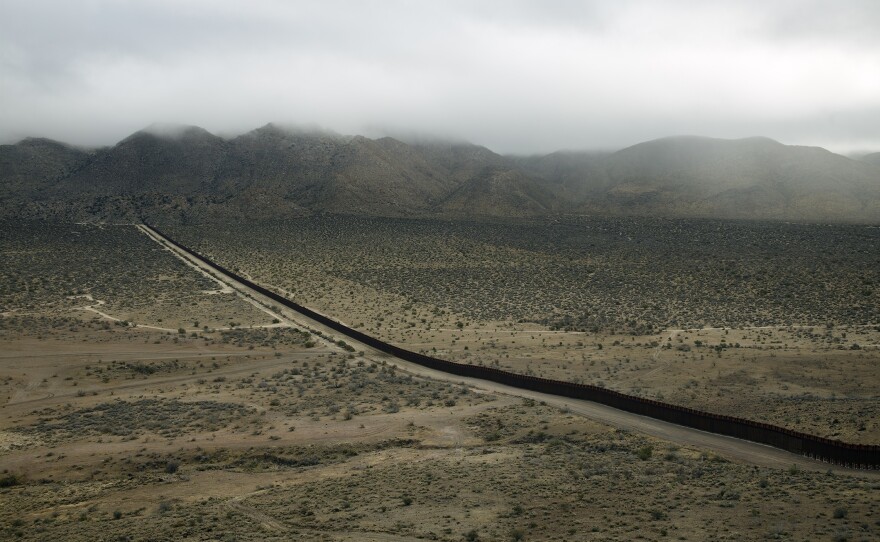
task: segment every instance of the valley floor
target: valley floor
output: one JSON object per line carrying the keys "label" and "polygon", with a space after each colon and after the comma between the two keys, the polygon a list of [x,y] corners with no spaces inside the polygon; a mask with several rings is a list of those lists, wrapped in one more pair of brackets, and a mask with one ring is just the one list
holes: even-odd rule
{"label": "valley floor", "polygon": [[649,219],[583,219],[549,223],[451,223],[436,221],[328,216],[297,221],[242,223],[233,228],[175,227],[168,230],[175,238],[287,297],[389,342],[452,361],[488,365],[526,374],[592,384],[707,411],[736,415],[853,443],[880,444],[880,229],[862,226],[832,226],[724,221],[665,221]]}
{"label": "valley floor", "polygon": [[[83,249],[72,255],[32,243],[29,251],[5,241],[4,253],[22,252],[3,273],[47,278],[27,284],[27,297],[15,286],[3,290],[0,367],[0,537],[29,540],[625,540],[874,539],[880,537],[877,473],[841,470],[790,456],[792,461],[746,462],[736,453],[684,444],[593,420],[573,405],[505,394],[482,386],[438,380],[398,368],[385,357],[351,348],[319,335],[277,308],[258,306],[188,266],[132,228],[106,229],[75,227]],[[521,348],[579,337],[587,346],[597,340],[577,333],[552,333],[548,326],[504,322],[498,328]],[[453,319],[448,328],[456,338],[452,355],[474,353],[489,325]],[[600,351],[656,354],[655,377],[676,369],[675,348],[660,348],[660,342],[626,349],[606,343]],[[86,254],[98,254],[106,262],[102,272],[78,274]],[[717,329],[673,335],[671,342],[710,339]],[[65,243],[63,228],[50,231],[60,247]],[[726,341],[747,339],[732,329]],[[564,370],[543,362],[540,371]],[[873,386],[874,373],[864,376],[865,386]]]}

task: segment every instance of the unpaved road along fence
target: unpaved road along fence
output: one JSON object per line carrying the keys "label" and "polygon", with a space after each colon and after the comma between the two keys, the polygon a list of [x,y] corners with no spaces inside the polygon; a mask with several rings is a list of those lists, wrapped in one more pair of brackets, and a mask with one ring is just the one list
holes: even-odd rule
{"label": "unpaved road along fence", "polygon": [[764,444],[823,461],[852,468],[880,469],[880,446],[852,444],[829,439],[773,425],[736,417],[721,415],[625,394],[596,386],[535,377],[483,366],[458,363],[420,354],[386,342],[351,328],[328,317],[296,303],[231,271],[172,239],[155,227],[145,224],[149,228],[175,246],[199,260],[274,301],[354,340],[406,361],[436,370],[460,376],[482,379],[518,388],[566,397],[591,401],[629,412],[696,429]]}

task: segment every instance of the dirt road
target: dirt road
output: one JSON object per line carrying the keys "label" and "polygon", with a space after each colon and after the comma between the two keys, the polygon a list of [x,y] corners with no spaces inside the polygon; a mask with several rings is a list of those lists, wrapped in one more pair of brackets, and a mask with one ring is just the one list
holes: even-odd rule
{"label": "dirt road", "polygon": [[[466,384],[480,390],[532,399],[556,406],[623,430],[638,432],[680,444],[712,451],[729,460],[769,467],[788,468],[795,464],[799,468],[817,471],[842,472],[880,479],[880,471],[863,471],[841,467],[821,462],[768,446],[686,427],[623,411],[596,403],[525,390],[479,379],[462,377],[430,369],[386,354],[361,343],[353,344],[356,349],[364,351],[367,358],[394,365],[412,374],[437,380]],[[194,258],[170,243],[163,245],[189,264],[198,267],[203,273],[209,271],[230,287],[265,307],[274,306],[274,302],[217,269]],[[304,328],[318,330],[331,337],[337,336],[336,332],[286,307],[276,309],[288,320]],[[142,225],[138,227],[156,241],[161,243],[162,236],[147,226]],[[346,337],[346,341],[352,344],[354,339]],[[334,346],[328,341],[328,346]]]}

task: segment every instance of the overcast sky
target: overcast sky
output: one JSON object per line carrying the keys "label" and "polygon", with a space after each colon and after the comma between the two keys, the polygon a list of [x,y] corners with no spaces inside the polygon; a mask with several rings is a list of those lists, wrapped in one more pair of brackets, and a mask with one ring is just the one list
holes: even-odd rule
{"label": "overcast sky", "polygon": [[817,145],[841,152],[863,149],[880,150],[880,1],[742,1],[454,1],[118,0],[0,0],[0,142],[13,142],[25,136],[44,136],[85,145],[110,144],[153,122],[193,123],[220,135],[242,133],[271,121],[317,125],[348,134],[428,134],[465,139],[504,153],[538,153],[560,149],[615,148],[666,135],[695,134],[729,138],[764,135],[787,143]]}

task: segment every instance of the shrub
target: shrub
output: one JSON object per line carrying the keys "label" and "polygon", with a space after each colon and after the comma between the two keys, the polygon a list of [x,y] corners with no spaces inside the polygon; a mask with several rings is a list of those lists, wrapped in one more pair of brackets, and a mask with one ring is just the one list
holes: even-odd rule
{"label": "shrub", "polygon": [[664,520],[668,517],[666,513],[662,511],[658,510],[653,510],[649,512],[652,519],[652,520],[657,521]]}
{"label": "shrub", "polygon": [[21,483],[20,479],[14,474],[7,474],[0,478],[0,488],[6,488],[15,486]]}

